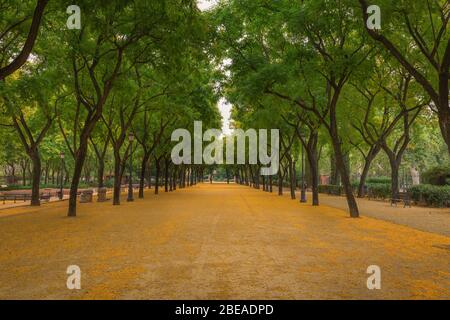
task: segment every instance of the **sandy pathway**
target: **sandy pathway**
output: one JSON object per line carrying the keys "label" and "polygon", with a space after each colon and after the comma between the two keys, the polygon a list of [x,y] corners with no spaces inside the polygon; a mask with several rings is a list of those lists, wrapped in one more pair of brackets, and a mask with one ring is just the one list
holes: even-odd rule
{"label": "sandy pathway", "polygon": [[[414,206],[405,208],[402,203],[397,206],[391,206],[389,201],[373,200],[366,199],[357,199],[358,205],[361,215],[384,220],[414,228],[418,230],[444,235],[450,238],[450,208],[438,208]],[[347,210],[348,206],[345,197],[332,196],[324,194],[320,194],[320,203],[338,209]],[[308,196],[310,201],[311,195]]]}
{"label": "sandy pathway", "polygon": [[[149,192],[144,199],[114,207],[109,203],[81,204],[79,218],[65,218],[66,202],[48,204],[39,209],[27,208],[8,209],[8,215],[0,218],[0,298],[67,299],[305,299],[376,298],[450,298],[450,238],[371,218],[350,219],[344,211],[324,206],[316,208],[290,200],[287,195],[282,197],[242,186],[216,184],[199,186],[155,196]],[[77,264],[82,270],[82,289],[71,291],[66,288],[66,267]],[[366,286],[366,270],[369,265],[379,265],[382,272],[382,290],[368,290]]]}

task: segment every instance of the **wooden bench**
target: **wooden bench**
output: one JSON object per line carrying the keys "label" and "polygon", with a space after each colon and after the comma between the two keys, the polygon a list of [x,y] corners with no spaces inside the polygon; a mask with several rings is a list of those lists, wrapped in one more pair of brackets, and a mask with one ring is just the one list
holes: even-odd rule
{"label": "wooden bench", "polygon": [[4,200],[3,201],[3,203],[4,205],[6,201],[14,201],[14,203],[19,200],[24,202],[32,200],[31,199],[31,194],[26,194],[24,193],[20,194],[10,193],[6,193],[8,194],[4,194],[0,195],[0,199]]}
{"label": "wooden bench", "polygon": [[399,196],[399,198],[391,198],[390,201],[391,202],[391,206],[396,206],[397,208],[397,204],[403,202],[404,206],[403,206],[404,208],[408,207],[411,208],[411,198],[409,194],[407,193],[400,193]]}
{"label": "wooden bench", "polygon": [[51,193],[41,193],[40,198],[40,200],[42,200],[46,202],[49,202],[51,197]]}

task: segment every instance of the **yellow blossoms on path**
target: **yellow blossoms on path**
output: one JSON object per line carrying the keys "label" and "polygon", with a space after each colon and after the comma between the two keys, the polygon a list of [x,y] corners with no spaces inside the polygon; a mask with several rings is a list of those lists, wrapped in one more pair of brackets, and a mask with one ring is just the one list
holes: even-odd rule
{"label": "yellow blossoms on path", "polygon": [[[17,208],[0,211],[0,299],[286,299],[445,299],[450,297],[450,238],[371,218],[350,219],[345,211],[324,206],[316,207],[243,186],[220,184],[204,184],[170,193],[162,193],[156,196],[148,192],[145,199],[117,206],[106,203],[80,204],[78,218],[65,217],[67,202],[53,203],[37,208]],[[81,273],[81,290],[67,289],[67,267],[74,265],[79,266]],[[368,290],[366,269],[372,265],[379,266],[381,273],[381,289]]]}

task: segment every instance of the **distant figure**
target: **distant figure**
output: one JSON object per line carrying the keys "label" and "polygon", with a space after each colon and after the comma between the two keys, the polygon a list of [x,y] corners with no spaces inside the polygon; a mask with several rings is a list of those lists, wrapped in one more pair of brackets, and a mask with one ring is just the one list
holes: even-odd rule
{"label": "distant figure", "polygon": [[412,183],[413,185],[417,185],[420,184],[420,174],[416,167],[414,166],[413,165],[410,169],[410,173],[412,178]]}
{"label": "distant figure", "polygon": [[213,175],[211,174],[210,173],[209,178],[210,184],[212,184],[213,179]]}

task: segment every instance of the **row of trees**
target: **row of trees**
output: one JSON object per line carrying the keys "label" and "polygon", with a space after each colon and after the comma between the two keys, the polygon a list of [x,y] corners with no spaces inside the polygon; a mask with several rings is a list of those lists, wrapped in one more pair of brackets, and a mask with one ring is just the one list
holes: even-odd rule
{"label": "row of trees", "polygon": [[[98,187],[104,186],[105,164],[108,159],[113,163],[114,187],[114,205],[120,204],[120,189],[127,162],[133,152],[140,165],[140,196],[143,197],[144,181],[151,161],[159,172],[164,167],[167,188],[170,176],[184,177],[195,169],[186,167],[174,168],[169,161],[171,148],[171,132],[178,127],[191,128],[195,119],[203,118],[204,126],[216,126],[221,122],[217,108],[217,96],[213,81],[215,72],[206,51],[208,28],[194,1],[137,1],[81,1],[82,30],[69,30],[64,27],[67,17],[65,10],[69,3],[38,1],[35,8],[32,1],[2,1],[0,50],[1,72],[1,108],[2,141],[21,145],[23,152],[15,154],[16,149],[6,150],[6,157],[12,158],[25,153],[32,165],[32,205],[40,205],[40,184],[43,174],[41,158],[45,159],[45,176],[51,171],[59,176],[69,176],[70,192],[68,215],[75,216],[78,190],[83,175],[92,170],[91,163],[95,161]],[[64,175],[58,164],[60,151],[68,155]],[[30,32],[25,32],[31,20]],[[34,15],[29,14],[34,9]]]}
{"label": "row of trees", "polygon": [[364,164],[359,183],[358,196],[363,196],[365,181],[373,161],[382,150],[388,156],[390,166],[393,198],[398,198],[399,186],[399,169],[406,151],[410,146],[413,133],[418,135],[424,122],[438,122],[443,140],[449,148],[442,156],[446,158],[450,152],[449,136],[449,97],[450,38],[447,26],[450,14],[450,7],[448,1],[379,1],[383,17],[382,30],[372,30],[365,27],[368,18],[366,1],[303,1],[294,5],[289,1],[260,1],[231,0],[222,2],[210,15],[216,25],[215,39],[218,44],[218,62],[224,62],[224,93],[233,104],[235,125],[244,128],[268,127],[281,129],[280,153],[282,168],[278,178],[281,182],[285,174],[294,177],[294,160],[301,144],[306,151],[312,178],[313,204],[318,206],[319,150],[324,146],[331,147],[332,164],[331,169],[333,180],[338,176],[344,188],[351,217],[358,217],[359,213],[352,189],[349,155],[356,149],[361,154]]}
{"label": "row of trees", "polygon": [[[24,174],[30,167],[33,187],[32,204],[39,205],[39,184],[43,177],[65,177],[70,184],[69,216],[75,216],[78,187],[95,170],[99,187],[104,186],[105,166],[110,166],[114,177],[114,204],[120,204],[120,185],[132,153],[140,176],[140,196],[152,162],[157,178],[162,170],[170,186],[170,177],[186,177],[186,171],[195,173],[189,177],[202,177],[203,166],[175,166],[170,162],[171,132],[178,127],[193,130],[193,120],[202,120],[204,129],[219,126],[218,96],[226,97],[233,105],[234,126],[238,128],[280,128],[280,170],[275,178],[281,191],[285,180],[290,180],[291,194],[295,198],[294,184],[302,148],[306,156],[308,173],[313,193],[313,205],[319,205],[318,189],[320,169],[324,167],[324,153],[328,154],[332,183],[341,182],[345,191],[351,217],[357,217],[359,213],[353,192],[351,163],[357,154],[362,164],[357,195],[363,197],[365,181],[375,161],[384,153],[390,168],[392,197],[396,199],[399,189],[399,170],[406,154],[411,164],[423,155],[417,142],[431,140],[438,126],[440,140],[447,150],[439,155],[446,159],[450,153],[448,87],[450,59],[450,43],[448,29],[450,6],[446,0],[408,1],[379,0],[383,18],[381,30],[367,29],[366,22],[368,18],[366,1],[344,1],[308,0],[293,4],[290,0],[269,1],[224,0],[208,13],[201,13],[193,0],[146,1],[142,0],[101,2],[89,0],[78,1],[82,15],[82,30],[68,30],[65,25],[69,1],[0,1],[0,96],[2,141],[10,150],[0,152],[4,164],[14,170],[18,162]],[[260,186],[259,165],[228,167],[229,172],[236,172],[241,180],[251,181]],[[61,169],[57,155],[62,151],[69,155],[66,168]],[[261,181],[265,189],[272,188],[273,176]]]}

